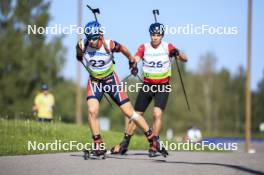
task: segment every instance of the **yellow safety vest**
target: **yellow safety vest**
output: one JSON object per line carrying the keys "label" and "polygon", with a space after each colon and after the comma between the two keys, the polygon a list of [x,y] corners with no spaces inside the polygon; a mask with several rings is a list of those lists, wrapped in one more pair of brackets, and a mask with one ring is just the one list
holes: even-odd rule
{"label": "yellow safety vest", "polygon": [[53,107],[55,103],[55,101],[53,95],[49,93],[50,94],[45,95],[44,93],[39,93],[35,98],[35,104],[37,108],[38,112],[38,117],[41,118],[51,119],[52,117],[52,113]]}

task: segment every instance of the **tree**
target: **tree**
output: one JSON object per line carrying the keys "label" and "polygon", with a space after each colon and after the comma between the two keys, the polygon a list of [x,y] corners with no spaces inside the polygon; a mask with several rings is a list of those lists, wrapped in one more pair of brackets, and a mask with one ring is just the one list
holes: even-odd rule
{"label": "tree", "polygon": [[258,132],[259,130],[259,124],[264,122],[264,107],[263,109],[264,103],[264,74],[263,72],[263,77],[261,81],[258,83],[258,87],[256,92],[253,93],[253,107],[252,105],[253,111],[252,124],[252,128],[254,132]]}
{"label": "tree", "polygon": [[204,107],[206,127],[207,132],[211,132],[212,128],[212,124],[213,106],[213,96],[212,98],[214,80],[215,68],[216,60],[217,60],[213,53],[208,53],[201,57],[201,59],[199,68],[200,78],[201,76],[201,81],[203,85],[203,92],[202,90],[203,98],[200,98],[204,100]]}
{"label": "tree", "polygon": [[0,107],[2,115],[16,116],[20,116],[21,114],[30,113],[32,104],[33,97],[38,89],[40,88],[40,84],[44,82],[48,83],[51,87],[63,80],[60,76],[60,72],[64,62],[63,54],[65,50],[62,44],[62,37],[54,37],[51,41],[47,42],[46,35],[36,34],[28,34],[26,25],[33,25],[45,27],[50,19],[48,11],[50,3],[42,0],[24,0],[14,1],[8,0],[10,1],[1,1],[0,4],[1,11],[0,12],[0,40],[1,44],[0,51],[0,87],[1,91],[0,98]]}

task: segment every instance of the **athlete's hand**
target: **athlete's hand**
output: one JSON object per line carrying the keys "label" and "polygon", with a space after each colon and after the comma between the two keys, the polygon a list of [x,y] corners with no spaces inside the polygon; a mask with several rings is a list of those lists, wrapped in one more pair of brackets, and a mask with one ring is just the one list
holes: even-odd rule
{"label": "athlete's hand", "polygon": [[76,57],[78,61],[82,61],[83,59],[84,52],[85,50],[84,41],[82,39],[77,43],[76,48]]}
{"label": "athlete's hand", "polygon": [[180,54],[179,50],[175,48],[175,49],[172,50],[170,54],[171,57],[175,57],[175,58],[179,56]]}
{"label": "athlete's hand", "polygon": [[137,76],[138,72],[137,63],[136,63],[134,58],[132,58],[131,60],[130,58],[129,65],[129,69],[131,70],[131,74],[135,76]]}
{"label": "athlete's hand", "polygon": [[177,55],[177,59],[178,59],[183,62],[187,62],[188,60],[186,54],[185,54],[182,52],[181,51],[178,57]]}
{"label": "athlete's hand", "polygon": [[184,53],[179,51],[178,49],[173,49],[175,50],[172,50],[171,56],[172,56],[179,60],[183,62],[187,62],[187,57]]}
{"label": "athlete's hand", "polygon": [[134,66],[131,70],[131,74],[134,76],[137,76],[138,72],[138,70],[137,65],[135,68]]}
{"label": "athlete's hand", "polygon": [[131,69],[135,67],[136,67],[136,62],[129,61],[129,69]]}

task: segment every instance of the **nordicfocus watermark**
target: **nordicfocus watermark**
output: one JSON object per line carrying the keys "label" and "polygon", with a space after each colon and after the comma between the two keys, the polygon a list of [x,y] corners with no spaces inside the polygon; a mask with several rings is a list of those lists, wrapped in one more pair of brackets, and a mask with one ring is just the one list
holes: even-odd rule
{"label": "nordicfocus watermark", "polygon": [[236,143],[224,143],[226,142],[220,143],[211,143],[208,141],[202,141],[197,143],[189,142],[191,141],[175,143],[171,143],[167,141],[160,141],[160,146],[165,148],[166,150],[173,151],[237,151],[238,149],[238,144]]}
{"label": "nordicfocus watermark", "polygon": [[63,26],[60,24],[55,24],[54,26],[42,27],[43,26],[31,25],[27,25],[27,33],[28,35],[33,34],[43,34],[48,35],[46,34],[57,35],[63,34],[65,35],[76,34],[80,35],[83,34],[87,34],[91,33],[96,34],[105,34],[106,32],[106,31],[105,27],[95,28],[86,27],[86,28],[75,25]]}
{"label": "nordicfocus watermark", "polygon": [[[34,141],[28,141],[27,144],[27,150],[30,151],[37,151],[35,150],[42,151],[48,151],[46,150],[55,151],[71,151],[76,150],[80,151],[85,150],[95,150],[97,149],[94,143],[85,143],[85,144],[75,141],[63,142],[60,140],[55,140],[52,142],[48,142],[46,143]],[[105,143],[101,143],[99,146],[99,150],[105,150],[106,148],[106,147]]]}
{"label": "nordicfocus watermark", "polygon": [[164,28],[165,34],[176,35],[236,35],[240,32],[239,31],[237,26],[216,26],[205,24],[200,25],[188,24],[184,24],[186,25],[170,26],[166,25],[162,27]]}
{"label": "nordicfocus watermark", "polygon": [[[226,35],[228,36],[233,35],[237,35],[239,32],[239,28],[236,26],[213,25],[205,24],[195,25],[193,24],[184,24],[180,25],[176,25],[172,26],[166,25],[161,25],[161,27],[165,33],[167,35],[204,35],[213,35],[223,36]],[[56,25],[46,27],[34,25],[27,25],[27,34],[31,35],[32,34],[58,35],[62,34],[67,35],[76,34],[80,35],[90,33],[90,32],[104,34],[106,33],[106,27],[102,26],[99,28],[86,28],[76,25],[63,26],[62,24],[54,24]]]}
{"label": "nordicfocus watermark", "polygon": [[101,83],[92,83],[92,87],[93,91],[106,92],[106,93],[110,92],[114,93],[125,92],[138,92],[142,89],[143,92],[154,92],[152,93],[161,92],[171,92],[172,90],[172,88],[170,84],[155,84],[149,85],[141,83],[129,84],[126,82],[122,82],[119,84],[104,84],[104,85]]}
{"label": "nordicfocus watermark", "polygon": [[[97,150],[104,150],[106,149],[106,145],[105,143],[101,143],[97,149],[94,143],[81,143],[77,141],[74,141],[64,142],[60,140],[55,140],[52,142],[46,142],[46,143],[34,141],[28,141],[27,144],[27,150],[30,151],[70,151]],[[238,149],[238,144],[236,143],[211,143],[207,141],[202,141],[198,143],[193,143],[189,141],[187,142],[181,142],[173,143],[166,141],[160,141],[160,146],[165,148],[166,150],[171,151],[237,151]]]}

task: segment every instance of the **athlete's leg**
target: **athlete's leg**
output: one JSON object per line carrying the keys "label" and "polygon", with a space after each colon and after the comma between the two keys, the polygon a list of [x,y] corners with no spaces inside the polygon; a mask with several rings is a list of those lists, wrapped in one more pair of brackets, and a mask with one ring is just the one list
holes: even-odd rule
{"label": "athlete's leg", "polygon": [[[155,136],[159,136],[162,125],[162,115],[164,110],[165,110],[169,96],[169,92],[156,92],[154,96],[154,100],[153,117],[153,132]],[[163,85],[160,85],[160,87],[165,87],[167,84]],[[161,89],[165,89],[163,88],[158,88]]]}
{"label": "athlete's leg", "polygon": [[161,130],[162,122],[162,109],[161,109],[158,107],[154,107],[153,112],[153,133],[155,136],[159,136],[160,130]]}
{"label": "athlete's leg", "polygon": [[[149,127],[145,120],[140,114],[136,113],[131,103],[129,102],[126,103],[120,106],[120,108],[124,115],[131,121],[135,122],[135,124],[139,126],[144,132],[147,132],[149,129]],[[133,129],[132,127],[131,130]]]}
{"label": "athlete's leg", "polygon": [[87,90],[87,97],[88,115],[88,121],[91,132],[94,135],[92,136],[98,135],[100,134],[100,130],[99,121],[97,117],[99,110],[99,104],[103,96],[103,92],[98,88],[99,82],[90,80],[88,81]]}
{"label": "athlete's leg", "polygon": [[[134,121],[130,120],[126,116],[125,120],[126,124],[125,129],[123,140],[118,144],[114,146],[111,150],[111,153],[114,154],[125,154],[127,152],[131,137],[133,136],[134,131],[136,128],[136,123],[135,125]],[[140,115],[143,116],[143,112],[136,112]]]}
{"label": "athlete's leg", "polygon": [[155,155],[157,151],[166,156],[168,153],[166,149],[160,145],[160,140],[159,136],[162,125],[162,115],[163,111],[165,108],[168,100],[169,94],[169,92],[156,92],[154,96],[154,100],[153,119],[153,135],[154,133],[153,141],[150,145],[149,154],[149,156],[155,156]]}
{"label": "athlete's leg", "polygon": [[[126,124],[125,133],[127,133],[127,134],[132,136],[134,132],[134,131],[136,128],[137,127],[135,123],[127,118],[126,119]],[[145,113],[141,112],[136,111],[136,113],[142,116],[145,115],[143,114]]]}
{"label": "athlete's leg", "polygon": [[92,134],[92,138],[94,142],[93,147],[92,154],[99,156],[100,155],[105,154],[106,150],[103,144],[100,133],[100,126],[98,118],[99,106],[99,104],[102,98],[104,92],[100,91],[100,89],[95,86],[99,83],[97,82],[91,82],[91,80],[88,81],[87,92],[87,96],[88,116],[88,121],[90,129]]}
{"label": "athlete's leg", "polygon": [[[127,96],[126,92],[122,91],[122,89],[112,89],[112,91],[108,92],[108,93],[113,100],[118,105],[125,116],[126,117],[128,118],[130,122],[134,122],[136,125],[140,127],[140,128],[144,133],[150,142],[151,139],[152,141],[153,134],[144,118],[139,114],[135,112],[135,111]],[[110,80],[107,81],[108,85],[120,85],[120,82],[116,74],[114,72],[113,76],[113,80],[112,81]],[[115,152],[115,148],[116,147],[112,148],[112,153],[119,153],[123,154],[127,149],[127,147],[124,150],[125,151],[119,149],[123,142],[120,142],[122,143],[118,145],[118,152]],[[131,136],[126,133],[125,134],[124,139],[125,137],[126,145],[128,146],[129,141]],[[132,133],[135,127],[134,125],[131,129],[131,131]]]}
{"label": "athlete's leg", "polygon": [[100,134],[100,130],[99,121],[97,115],[98,117],[99,107],[99,101],[96,99],[92,98],[87,101],[88,109],[88,120],[90,129],[92,134],[94,135],[98,135]]}
{"label": "athlete's leg", "polygon": [[106,81],[105,80],[105,85],[110,85],[111,89],[109,92],[107,92],[113,100],[120,108],[123,113],[130,121],[134,121],[144,132],[147,132],[149,129],[149,127],[144,118],[140,115],[136,113],[133,107],[128,98],[127,94],[120,88],[116,88],[117,86],[121,84],[121,83],[116,73],[112,73],[114,74]]}
{"label": "athlete's leg", "polygon": [[[138,94],[137,97],[135,105],[135,107],[134,107],[137,113],[142,116],[152,100],[152,94],[154,93],[150,92],[147,92],[143,91],[143,87]],[[126,133],[130,135],[133,135],[133,133],[136,127],[136,125],[133,121],[129,121],[131,122],[128,122],[126,130]],[[143,84],[143,86],[150,86],[147,84]]]}

